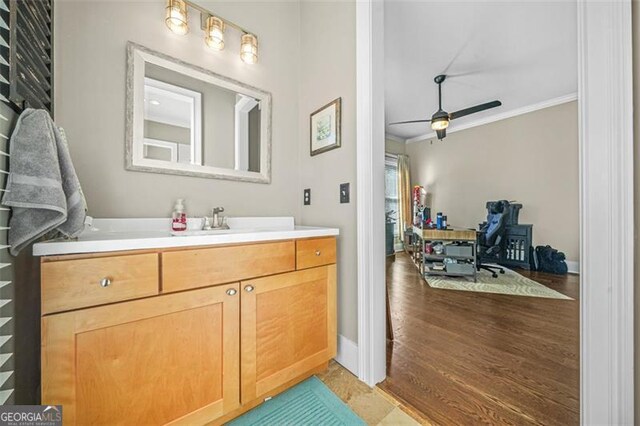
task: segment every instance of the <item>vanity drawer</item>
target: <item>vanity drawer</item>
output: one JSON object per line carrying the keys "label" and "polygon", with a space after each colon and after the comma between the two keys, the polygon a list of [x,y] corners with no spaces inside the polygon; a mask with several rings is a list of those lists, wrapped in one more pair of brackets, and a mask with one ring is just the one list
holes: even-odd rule
{"label": "vanity drawer", "polygon": [[336,263],[336,240],[333,236],[326,238],[318,238],[302,240],[298,240],[296,243],[296,259],[297,257],[296,268],[298,270]]}
{"label": "vanity drawer", "polygon": [[42,262],[41,274],[42,298],[42,312],[46,314],[155,295],[159,292],[158,280],[159,276],[158,257],[156,253],[144,254]]}
{"label": "vanity drawer", "polygon": [[268,243],[196,249],[162,252],[162,292],[165,293],[238,281],[292,271],[295,269],[295,241],[284,241]]}

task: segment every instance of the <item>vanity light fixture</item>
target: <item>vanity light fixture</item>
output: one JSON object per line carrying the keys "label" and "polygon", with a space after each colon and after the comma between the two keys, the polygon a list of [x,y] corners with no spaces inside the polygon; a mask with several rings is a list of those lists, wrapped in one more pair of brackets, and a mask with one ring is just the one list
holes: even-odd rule
{"label": "vanity light fixture", "polygon": [[242,61],[248,64],[255,64],[258,58],[257,53],[258,53],[257,40],[256,36],[249,33],[244,33],[241,38],[241,50],[240,54]]}
{"label": "vanity light fixture", "polygon": [[187,10],[189,7],[200,12],[201,16],[201,27],[205,34],[205,41],[206,45],[215,50],[223,50],[225,45],[224,34],[226,28],[230,27],[241,33],[241,41],[240,56],[242,61],[248,64],[255,64],[258,60],[258,44],[256,35],[234,23],[224,19],[214,14],[208,10],[188,0],[167,0],[166,15],[165,23],[170,30],[177,34],[185,35],[188,31]]}
{"label": "vanity light fixture", "polygon": [[165,22],[168,28],[173,32],[179,35],[183,35],[187,33],[189,29],[188,26],[187,3],[183,0],[167,0],[166,17]]}
{"label": "vanity light fixture", "polygon": [[206,21],[206,30],[205,43],[210,47],[217,50],[223,50],[225,45],[224,40],[224,36],[225,24],[223,20],[218,17],[214,16],[209,16]]}

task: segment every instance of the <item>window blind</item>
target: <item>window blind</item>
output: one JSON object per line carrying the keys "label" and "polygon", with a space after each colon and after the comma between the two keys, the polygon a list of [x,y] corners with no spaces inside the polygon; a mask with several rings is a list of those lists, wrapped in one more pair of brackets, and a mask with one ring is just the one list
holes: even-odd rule
{"label": "window blind", "polygon": [[[0,163],[0,197],[5,191],[9,169],[9,142],[18,114],[27,107],[46,109],[53,115],[53,60],[52,53],[53,7],[52,0],[0,0],[0,102]],[[10,214],[10,209],[0,206],[0,404],[15,404],[15,377],[16,319],[15,301],[16,297],[14,259],[8,252],[7,233]]]}

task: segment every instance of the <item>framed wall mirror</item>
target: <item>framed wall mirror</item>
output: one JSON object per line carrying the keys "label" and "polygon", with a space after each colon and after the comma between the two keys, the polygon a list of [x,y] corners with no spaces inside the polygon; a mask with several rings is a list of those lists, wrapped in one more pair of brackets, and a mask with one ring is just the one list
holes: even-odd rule
{"label": "framed wall mirror", "polygon": [[127,109],[126,132],[126,168],[130,170],[262,183],[269,183],[271,176],[270,163],[271,151],[271,94],[264,91],[133,43],[129,42],[127,46],[127,84],[126,89]]}

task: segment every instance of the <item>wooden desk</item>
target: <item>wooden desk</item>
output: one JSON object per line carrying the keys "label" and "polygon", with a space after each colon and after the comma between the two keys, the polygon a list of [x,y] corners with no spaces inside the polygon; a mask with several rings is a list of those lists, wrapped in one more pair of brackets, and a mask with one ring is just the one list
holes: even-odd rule
{"label": "wooden desk", "polygon": [[[423,277],[434,276],[445,276],[468,277],[476,281],[476,275],[477,231],[470,229],[448,229],[444,230],[432,229],[424,229],[415,226],[413,227],[414,241],[414,251],[412,257]],[[433,253],[428,255],[425,251],[426,242],[446,242],[450,243],[457,242],[471,244],[473,253],[469,256],[459,256]],[[442,262],[447,258],[472,264],[473,268],[472,272],[456,273],[449,272],[445,270],[435,270],[430,268],[429,265],[435,262]]]}
{"label": "wooden desk", "polygon": [[414,233],[424,240],[431,241],[458,241],[475,242],[477,237],[476,236],[477,231],[468,229],[449,229],[445,230],[431,229],[424,229],[414,226],[413,231]]}

